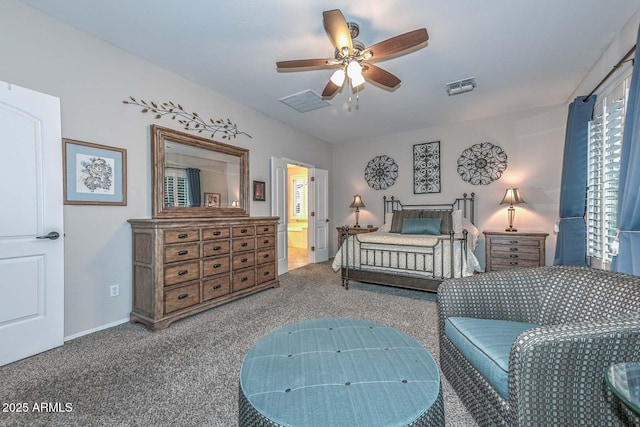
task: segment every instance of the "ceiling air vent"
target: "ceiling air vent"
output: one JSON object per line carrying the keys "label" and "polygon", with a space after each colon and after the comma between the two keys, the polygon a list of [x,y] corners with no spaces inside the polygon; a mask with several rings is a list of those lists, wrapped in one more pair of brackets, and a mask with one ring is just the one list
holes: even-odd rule
{"label": "ceiling air vent", "polygon": [[312,90],[306,90],[280,99],[280,101],[302,113],[325,107],[331,105],[330,103],[322,99],[317,93]]}
{"label": "ceiling air vent", "polygon": [[457,95],[460,94],[472,91],[476,86],[475,77],[465,79],[452,82],[447,84],[447,92],[449,96]]}

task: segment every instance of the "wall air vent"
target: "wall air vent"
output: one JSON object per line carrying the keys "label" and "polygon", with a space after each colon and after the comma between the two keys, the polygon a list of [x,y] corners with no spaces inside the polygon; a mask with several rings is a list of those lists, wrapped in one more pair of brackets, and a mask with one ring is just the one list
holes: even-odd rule
{"label": "wall air vent", "polygon": [[464,79],[449,83],[446,86],[448,95],[451,96],[460,94],[472,91],[476,86],[475,77]]}
{"label": "wall air vent", "polygon": [[302,113],[325,107],[331,105],[328,101],[323,100],[317,93],[312,90],[308,90],[297,93],[281,98],[280,101]]}

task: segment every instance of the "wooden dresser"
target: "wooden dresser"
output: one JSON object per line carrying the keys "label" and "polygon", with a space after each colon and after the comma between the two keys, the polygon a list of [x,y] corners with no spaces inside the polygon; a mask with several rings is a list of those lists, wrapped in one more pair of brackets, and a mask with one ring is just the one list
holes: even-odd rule
{"label": "wooden dresser", "polygon": [[517,268],[530,267],[537,267],[545,265],[545,244],[548,233],[506,232],[490,232],[484,231],[485,243],[486,271],[494,271]]}
{"label": "wooden dresser", "polygon": [[276,235],[277,217],[241,217],[239,218],[193,219],[131,219],[133,252],[133,310],[130,316],[131,321],[142,323],[151,330],[165,329],[174,321],[262,290],[266,288],[279,286],[276,257]]}

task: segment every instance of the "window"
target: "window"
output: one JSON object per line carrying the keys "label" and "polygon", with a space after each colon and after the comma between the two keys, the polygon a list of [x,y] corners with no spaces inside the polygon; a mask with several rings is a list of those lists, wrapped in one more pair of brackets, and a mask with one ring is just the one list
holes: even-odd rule
{"label": "window", "polygon": [[626,77],[624,81],[609,92],[600,96],[594,108],[593,119],[589,122],[588,135],[587,205],[586,213],[587,235],[587,255],[591,257],[592,265],[604,267],[610,263],[615,255],[612,245],[616,238],[620,160],[624,122],[630,77]]}
{"label": "window", "polygon": [[307,191],[308,185],[306,176],[293,176],[292,179],[293,196],[292,213],[292,218],[297,219],[305,219],[306,221],[308,215],[307,210]]}
{"label": "window", "polygon": [[175,206],[184,207],[189,206],[188,193],[188,183],[186,173],[183,169],[165,169],[164,188],[164,198],[165,206],[170,207],[177,207]]}

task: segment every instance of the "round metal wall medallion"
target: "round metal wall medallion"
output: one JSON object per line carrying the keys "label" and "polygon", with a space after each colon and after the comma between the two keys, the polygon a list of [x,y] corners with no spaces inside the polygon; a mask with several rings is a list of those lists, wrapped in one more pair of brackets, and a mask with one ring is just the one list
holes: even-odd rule
{"label": "round metal wall medallion", "polygon": [[398,176],[398,167],[395,160],[385,155],[381,155],[374,158],[368,163],[365,169],[365,179],[369,186],[377,190],[383,190],[393,185]]}
{"label": "round metal wall medallion", "polygon": [[475,144],[469,148],[464,150],[458,160],[457,165],[457,170],[462,179],[474,185],[487,185],[494,181],[499,179],[507,167],[507,155],[501,147],[488,142]]}

